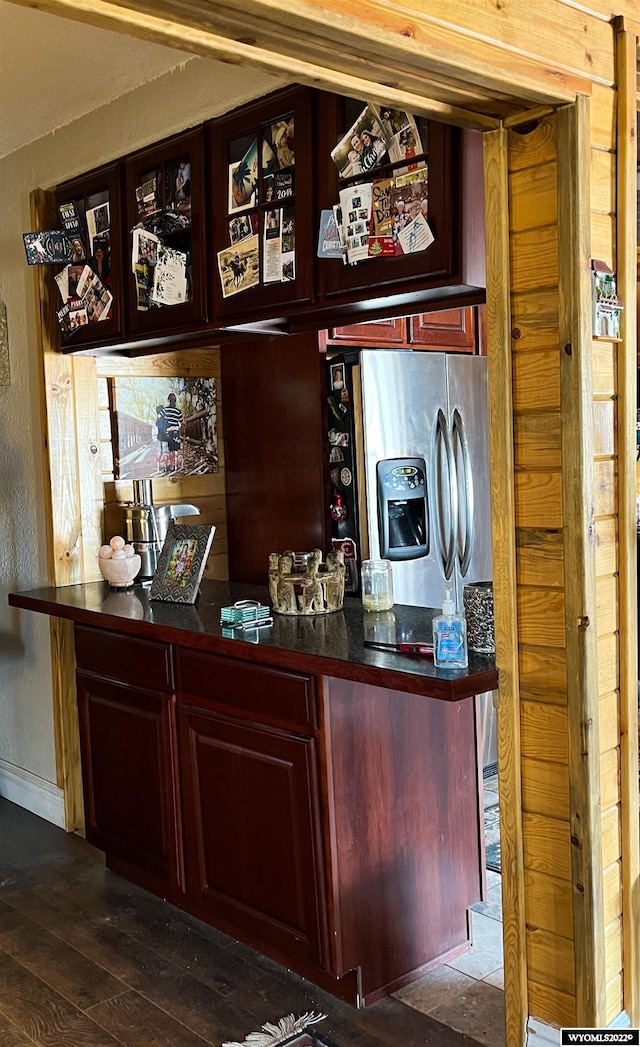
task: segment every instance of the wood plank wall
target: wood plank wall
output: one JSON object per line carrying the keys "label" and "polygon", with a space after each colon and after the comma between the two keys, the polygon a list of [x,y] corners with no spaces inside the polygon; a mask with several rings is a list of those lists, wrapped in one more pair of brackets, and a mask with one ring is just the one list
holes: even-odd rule
{"label": "wood plank wall", "polygon": [[[621,740],[620,638],[619,629],[619,489],[618,360],[621,344],[612,340],[593,339],[593,405],[594,505],[596,536],[595,564],[597,599],[598,671],[598,748],[600,760],[600,788],[604,930],[605,1022],[611,1022],[625,1007],[623,987],[624,937],[622,883],[621,783],[620,766]],[[616,90],[602,88],[593,97],[591,107],[591,231],[592,257],[604,260],[616,271],[616,137],[605,133],[600,129],[615,123]]]}
{"label": "wood plank wall", "polygon": [[[192,503],[199,507],[201,515],[193,523],[213,524],[217,527],[205,570],[205,578],[228,579],[228,558],[225,489],[225,468],[222,400],[220,376],[220,348],[213,347],[209,349],[184,350],[134,358],[104,356],[96,358],[96,376],[98,381],[108,377],[128,376],[147,377],[211,377],[217,380],[217,417],[219,464],[219,473],[195,476],[159,477],[153,479],[153,504]],[[133,500],[132,482],[109,479],[104,483],[104,537],[123,533],[123,513],[120,503]]]}
{"label": "wood plank wall", "polygon": [[[522,807],[528,1003],[529,1014],[552,1024],[571,1026],[585,1019],[591,1006],[591,1024],[610,1022],[625,1008],[623,985],[624,932],[621,863],[622,852],[620,751],[621,723],[619,664],[617,355],[619,342],[594,338],[592,343],[593,421],[592,435],[594,485],[597,673],[586,701],[596,702],[597,749],[591,774],[594,797],[590,812],[591,902],[582,903],[576,892],[571,832],[576,753],[572,749],[574,673],[568,680],[568,636],[565,612],[568,537],[563,509],[563,483],[568,465],[561,427],[571,425],[569,406],[561,397],[560,274],[558,270],[558,195],[557,116],[550,116],[526,133],[511,129],[508,136],[509,177],[516,543],[519,652]],[[590,254],[616,268],[615,161],[615,91],[599,87],[591,99],[590,140]],[[586,923],[603,921],[604,942],[594,941],[590,957],[581,938],[584,906],[594,907]],[[590,1002],[579,997],[585,982],[590,986]],[[598,972],[597,953],[602,952],[603,984]],[[585,964],[594,966],[585,979]]]}

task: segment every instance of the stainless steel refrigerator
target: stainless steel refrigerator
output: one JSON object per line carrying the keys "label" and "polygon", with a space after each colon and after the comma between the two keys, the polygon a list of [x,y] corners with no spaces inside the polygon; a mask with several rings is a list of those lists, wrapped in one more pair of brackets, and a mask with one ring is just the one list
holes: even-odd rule
{"label": "stainless steel refrigerator", "polygon": [[442,603],[445,581],[451,582],[457,606],[461,608],[463,583],[492,579],[490,491],[488,444],[486,357],[429,352],[362,350],[352,378],[359,385],[362,425],[356,425],[355,440],[362,440],[368,553],[370,558],[388,558],[393,562],[394,592],[396,602],[437,608]]}
{"label": "stainless steel refrigerator", "polygon": [[[492,580],[490,490],[487,406],[487,374],[485,357],[415,351],[365,349],[331,359],[329,365],[331,426],[329,437],[332,477],[332,508],[337,500],[343,513],[333,540],[351,536],[360,561],[368,557],[392,560],[395,602],[428,607],[441,607],[445,582],[450,581],[458,609],[462,609],[464,583]],[[491,694],[481,696],[482,763],[486,776],[496,769],[496,723]]]}

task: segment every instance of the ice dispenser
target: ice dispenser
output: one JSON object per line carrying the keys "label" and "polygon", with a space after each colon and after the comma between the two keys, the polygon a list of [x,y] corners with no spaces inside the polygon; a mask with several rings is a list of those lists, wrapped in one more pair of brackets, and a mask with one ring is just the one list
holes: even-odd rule
{"label": "ice dispenser", "polygon": [[412,457],[387,459],[377,462],[378,517],[380,544],[380,557],[392,560],[409,560],[429,555],[429,522],[425,459]]}
{"label": "ice dispenser", "polygon": [[126,539],[141,556],[142,564],[139,579],[152,578],[156,569],[158,560],[171,521],[177,517],[199,515],[199,510],[196,506],[188,504],[172,504],[160,506],[154,506],[153,502],[151,480],[133,481],[134,502],[124,505],[124,516]]}

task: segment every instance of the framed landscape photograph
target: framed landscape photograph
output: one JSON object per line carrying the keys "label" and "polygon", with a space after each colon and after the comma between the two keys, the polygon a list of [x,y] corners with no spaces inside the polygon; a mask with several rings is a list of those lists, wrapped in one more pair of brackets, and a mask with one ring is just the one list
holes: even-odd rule
{"label": "framed landscape photograph", "polygon": [[215,525],[184,525],[172,523],[169,527],[150,589],[150,599],[155,600],[193,604],[197,597],[207,558],[215,532]]}

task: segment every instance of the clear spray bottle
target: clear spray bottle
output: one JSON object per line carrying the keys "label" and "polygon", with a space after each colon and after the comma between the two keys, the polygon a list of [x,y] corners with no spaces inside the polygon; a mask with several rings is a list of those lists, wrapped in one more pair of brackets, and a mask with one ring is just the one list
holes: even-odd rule
{"label": "clear spray bottle", "polygon": [[467,633],[466,619],[463,614],[457,614],[455,604],[452,598],[452,588],[451,584],[445,584],[445,596],[442,608],[442,614],[433,619],[433,635],[434,665],[441,668],[458,669],[466,668],[468,664]]}

